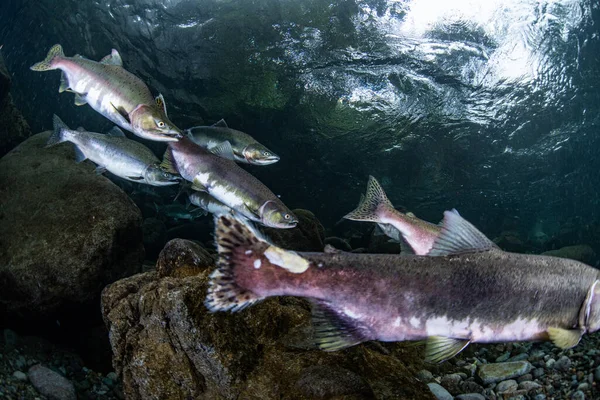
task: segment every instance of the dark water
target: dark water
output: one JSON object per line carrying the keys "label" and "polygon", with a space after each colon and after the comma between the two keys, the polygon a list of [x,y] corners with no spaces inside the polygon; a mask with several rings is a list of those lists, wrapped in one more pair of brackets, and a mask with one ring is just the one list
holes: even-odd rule
{"label": "dark water", "polygon": [[[50,0],[28,1],[3,0],[0,6],[0,50],[13,77],[11,94],[35,133],[52,128],[52,114],[58,114],[68,125],[102,133],[113,125],[89,107],[75,107],[72,94],[58,94],[59,72],[35,73],[28,66],[43,59],[51,45],[61,43],[67,55],[80,54],[97,61],[115,48],[122,54],[125,68],[142,78],[156,94],[164,94],[171,118],[180,128],[213,123],[223,117],[232,128],[247,132],[279,154],[282,160],[272,166],[248,168],[290,207],[312,210],[327,228],[340,236],[348,224],[333,228],[337,221],[355,206],[370,174],[379,179],[395,206],[433,222],[439,221],[444,210],[454,208],[492,238],[504,231],[517,231],[524,241],[545,235],[531,250],[540,251],[576,244],[590,244],[600,255],[600,163],[597,153],[600,149],[600,3],[592,0],[463,2],[459,1],[242,1],[113,0],[101,1]],[[139,201],[146,216],[151,215],[154,201],[143,197]],[[160,195],[165,204],[177,191],[165,188]],[[159,155],[164,151],[164,144],[144,142]],[[205,240],[211,240],[207,226]]]}

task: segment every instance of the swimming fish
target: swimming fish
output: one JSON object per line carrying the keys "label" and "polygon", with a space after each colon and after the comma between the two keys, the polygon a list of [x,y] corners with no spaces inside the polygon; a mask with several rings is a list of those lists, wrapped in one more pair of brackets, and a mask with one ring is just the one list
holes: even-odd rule
{"label": "swimming fish", "polygon": [[368,340],[391,341],[427,341],[425,359],[429,362],[441,362],[456,355],[471,343],[551,340],[558,348],[576,347],[583,334],[597,331],[600,327],[600,271],[577,261],[546,256],[504,252],[454,210],[445,212],[441,232],[428,256],[377,254],[358,254],[339,251],[303,253],[277,247],[246,226],[230,217],[221,216],[216,223],[216,239],[219,255],[218,268],[211,275],[205,306],[211,311],[238,311],[258,301],[273,296],[295,296],[307,298],[313,302],[313,323],[317,345],[323,350],[336,351]]}
{"label": "swimming fish", "polygon": [[215,147],[227,140],[231,145],[233,152],[222,156],[238,162],[256,165],[267,165],[272,164],[280,160],[280,157],[246,133],[228,127],[225,121],[222,119],[211,126],[198,126],[187,129],[184,131],[192,141],[205,148],[210,149]]}
{"label": "swimming fish", "polygon": [[130,181],[156,186],[174,185],[181,181],[180,176],[164,171],[160,166],[160,162],[153,152],[142,144],[127,138],[119,128],[115,127],[107,134],[103,134],[79,130],[72,130],[55,114],[53,118],[54,130],[47,143],[47,147],[66,141],[72,142],[75,146],[77,162],[89,159],[98,165],[97,172],[101,173],[107,170],[115,175]]}
{"label": "swimming fish", "polygon": [[297,217],[282,203],[280,199],[255,177],[240,167],[233,161],[220,157],[219,154],[231,152],[231,147],[227,141],[210,152],[185,137],[176,142],[170,143],[165,154],[162,165],[169,172],[178,173],[186,180],[192,183],[191,189],[205,192],[241,214],[251,220],[259,222],[267,226],[278,228],[293,228],[298,222]]}
{"label": "swimming fish", "polygon": [[122,67],[122,58],[114,48],[110,54],[98,62],[90,60],[78,55],[71,57],[66,57],[61,46],[57,44],[50,49],[45,60],[30,67],[34,71],[62,70],[61,84],[58,92],[70,91],[75,93],[75,105],[81,105],[88,104],[95,110],[120,127],[146,139],[158,141],[176,141],[182,136],[182,132],[169,120],[161,106],[151,94],[148,88],[143,81]]}
{"label": "swimming fish", "polygon": [[[191,204],[202,209],[203,210],[214,215],[220,215],[227,214],[231,215],[235,213],[233,209],[213,197],[206,192],[194,191],[187,196]],[[241,217],[238,213],[238,218]]]}
{"label": "swimming fish", "polygon": [[156,203],[154,203],[157,214],[160,214],[172,219],[177,220],[185,220],[192,221],[202,216],[206,215],[206,211],[198,208],[190,211],[184,206],[178,203],[169,204],[163,205],[159,205]]}
{"label": "swimming fish", "polygon": [[393,239],[398,240],[398,236],[393,228],[400,232],[403,240],[407,242],[410,247],[416,255],[426,255],[431,249],[434,242],[438,236],[441,230],[440,226],[422,220],[418,218],[411,213],[404,214],[396,210],[390,202],[381,186],[374,177],[369,176],[366,194],[363,200],[356,209],[344,216],[347,219],[357,221],[367,221],[376,222],[385,233]]}

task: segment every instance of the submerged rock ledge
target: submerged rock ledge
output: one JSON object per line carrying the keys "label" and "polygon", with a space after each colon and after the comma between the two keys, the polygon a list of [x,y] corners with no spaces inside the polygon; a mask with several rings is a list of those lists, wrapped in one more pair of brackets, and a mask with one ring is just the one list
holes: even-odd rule
{"label": "submerged rock ledge", "polygon": [[[209,313],[203,303],[207,290],[208,276],[212,271],[211,259],[203,255],[175,257],[171,252],[182,254],[182,239],[167,244],[158,261],[159,265],[178,259],[182,260],[181,268],[162,268],[160,273],[152,271],[123,279],[105,288],[102,297],[102,312],[109,331],[114,356],[113,364],[118,374],[122,376],[125,396],[129,399],[232,399],[236,398],[257,399],[434,399],[427,386],[413,377],[422,365],[420,349],[399,344],[384,344],[385,348],[369,342],[343,351],[330,353],[318,350],[312,346],[309,303],[299,298],[272,298],[238,313]],[[190,244],[184,253],[197,252],[197,246]]]}

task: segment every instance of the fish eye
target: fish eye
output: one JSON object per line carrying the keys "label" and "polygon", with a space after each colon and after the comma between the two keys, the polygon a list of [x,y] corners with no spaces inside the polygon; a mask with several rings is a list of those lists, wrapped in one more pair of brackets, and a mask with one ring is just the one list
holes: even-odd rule
{"label": "fish eye", "polygon": [[265,156],[270,156],[270,153],[268,151],[264,151],[263,154]]}
{"label": "fish eye", "polygon": [[157,125],[159,128],[163,128],[165,127],[165,123],[163,121],[159,121],[158,120]]}
{"label": "fish eye", "polygon": [[291,215],[289,214],[285,214],[284,217],[284,219],[289,220],[291,217]]}

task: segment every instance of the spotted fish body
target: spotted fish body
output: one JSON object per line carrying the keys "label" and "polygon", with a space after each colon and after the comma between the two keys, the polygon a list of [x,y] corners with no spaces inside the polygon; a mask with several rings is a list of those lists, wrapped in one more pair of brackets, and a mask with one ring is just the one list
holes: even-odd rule
{"label": "spotted fish body", "polygon": [[280,199],[255,177],[238,166],[235,162],[218,156],[220,148],[215,149],[214,154],[196,144],[185,137],[177,142],[170,143],[165,155],[163,165],[167,170],[178,173],[186,180],[192,183],[192,189],[205,192],[250,220],[256,221],[268,226],[283,228],[291,228],[296,225],[297,219],[289,209],[282,203]]}
{"label": "spotted fish body", "polygon": [[158,186],[173,185],[179,183],[180,178],[159,169],[159,160],[152,151],[142,144],[128,138],[117,128],[108,134],[103,134],[79,130],[71,130],[55,114],[54,119],[54,131],[47,145],[52,145],[63,142],[68,141],[75,145],[77,162],[89,159],[99,166],[99,171],[106,170],[124,179],[135,182]]}
{"label": "spotted fish body", "polygon": [[349,213],[344,218],[357,221],[365,221],[376,222],[384,232],[390,237],[395,240],[399,239],[398,232],[402,237],[416,255],[426,255],[431,249],[441,230],[440,226],[422,220],[410,213],[406,214],[400,212],[396,210],[388,199],[383,189],[374,177],[370,176],[365,197],[361,202],[356,209]]}
{"label": "spotted fish body", "polygon": [[237,162],[258,165],[268,165],[279,161],[280,157],[258,142],[251,136],[241,131],[229,128],[223,119],[211,126],[198,126],[190,128],[185,131],[189,138],[197,144],[205,148],[210,149],[215,147],[226,141],[230,142],[233,152],[224,156]]}
{"label": "spotted fish body", "polygon": [[[55,45],[48,54],[47,59],[32,66],[31,70],[40,71],[59,69],[63,72],[59,92],[70,91],[76,94],[75,101],[76,105],[88,104],[95,110],[120,127],[148,139],[162,141],[176,141],[181,135],[181,131],[172,124],[168,119],[162,108],[157,104],[148,87],[137,77],[123,68],[121,57],[116,50],[99,62],[93,61],[80,56],[69,57],[65,56],[60,45]],[[153,127],[152,122],[162,126]]]}
{"label": "spotted fish body", "polygon": [[310,299],[314,305],[313,312],[317,343],[324,350],[336,350],[368,340],[395,341],[428,340],[426,361],[438,362],[454,356],[472,342],[494,342],[551,340],[561,347],[571,347],[577,344],[582,334],[600,329],[600,274],[598,270],[576,261],[552,257],[509,253],[499,250],[484,236],[456,213],[445,212],[444,230],[432,250],[433,256],[407,256],[383,254],[356,254],[337,251],[326,253],[297,253],[276,247],[236,221],[225,217],[219,218],[216,234],[220,257],[219,268],[213,273],[206,304],[211,311],[239,310],[259,300],[273,296],[298,296]]}

